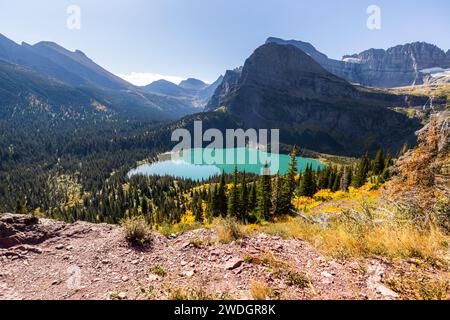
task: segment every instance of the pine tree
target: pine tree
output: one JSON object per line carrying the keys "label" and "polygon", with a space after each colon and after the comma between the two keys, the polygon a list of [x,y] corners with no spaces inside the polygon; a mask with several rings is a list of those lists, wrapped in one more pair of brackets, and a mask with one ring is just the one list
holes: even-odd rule
{"label": "pine tree", "polygon": [[332,189],[330,189],[334,192],[340,190],[341,181],[343,174],[342,167],[337,173],[335,176],[335,177]]}
{"label": "pine tree", "polygon": [[389,180],[391,176],[391,175],[390,171],[388,167],[386,167],[383,171],[380,177],[380,182],[383,183]]}
{"label": "pine tree", "polygon": [[195,195],[193,201],[193,211],[195,218],[195,220],[199,222],[203,222],[203,201],[201,197],[198,193],[195,193]]}
{"label": "pine tree", "polygon": [[362,186],[366,183],[367,177],[369,171],[370,161],[368,155],[366,154],[361,160],[354,174],[352,181],[352,185],[357,188],[361,187]]}
{"label": "pine tree", "polygon": [[222,216],[222,217],[226,217],[228,209],[228,204],[226,192],[226,188],[225,173],[223,172],[221,177],[217,194],[217,204],[218,214]]}
{"label": "pine tree", "polygon": [[257,204],[257,188],[255,183],[252,183],[249,195],[249,211],[253,211],[256,208]]}
{"label": "pine tree", "polygon": [[337,169],[334,165],[331,169],[330,167],[330,172],[328,178],[328,184],[326,189],[332,190],[334,185],[335,180],[337,175]]}
{"label": "pine tree", "polygon": [[302,196],[312,197],[314,194],[315,188],[315,184],[313,180],[313,177],[312,166],[307,165],[305,171],[302,176],[302,181],[299,193]]}
{"label": "pine tree", "polygon": [[17,200],[16,205],[15,213],[20,214],[26,214],[26,210],[27,211],[25,207],[22,202],[23,201]]}
{"label": "pine tree", "polygon": [[264,167],[264,174],[260,176],[259,180],[258,191],[258,211],[262,219],[269,220],[272,206],[271,199],[271,178],[268,165],[267,166],[267,162]]}
{"label": "pine tree", "polygon": [[239,214],[242,221],[244,221],[246,218],[248,214],[249,208],[249,191],[246,179],[246,174],[244,171],[241,185],[240,204],[240,210]]}
{"label": "pine tree", "polygon": [[136,188],[134,192],[135,206],[136,208],[140,206],[140,199],[139,194]]}
{"label": "pine tree", "polygon": [[401,158],[404,155],[408,152],[409,148],[409,146],[407,142],[406,142],[401,149],[397,155],[397,159]]}
{"label": "pine tree", "polygon": [[379,175],[383,172],[385,165],[385,159],[384,155],[383,150],[380,149],[377,153],[375,158],[372,163],[372,171],[374,175]]}
{"label": "pine tree", "polygon": [[142,200],[142,214],[146,216],[149,214],[149,210],[148,203],[145,197]]}
{"label": "pine tree", "polygon": [[238,171],[237,167],[235,167],[233,177],[233,184],[229,199],[228,208],[228,216],[238,218],[239,216],[239,199],[238,178]]}
{"label": "pine tree", "polygon": [[353,168],[351,165],[349,168],[348,166],[348,171],[347,184],[346,182],[347,186],[347,190],[344,191],[348,191],[349,187],[352,185],[353,173]]}
{"label": "pine tree", "polygon": [[213,216],[217,216],[220,215],[219,204],[219,185],[217,184],[216,183],[213,189],[210,193],[211,193],[211,198],[210,209],[211,213]]}
{"label": "pine tree", "polygon": [[[330,168],[328,167],[324,170],[320,170],[320,172],[318,172],[318,188],[321,190],[326,189],[328,188],[328,184],[330,173]],[[301,183],[300,184],[301,186]]]}
{"label": "pine tree", "polygon": [[342,173],[342,177],[341,175],[339,190],[345,192],[349,191],[348,190],[349,184],[349,178],[350,172],[348,167],[344,167]]}
{"label": "pine tree", "polygon": [[278,173],[273,180],[272,201],[271,199],[272,205],[272,216],[276,216],[280,215],[282,209],[281,196],[282,180],[279,175]]}
{"label": "pine tree", "polygon": [[281,183],[280,191],[278,197],[279,197],[277,207],[278,205],[278,215],[286,215],[290,214],[291,210],[293,209],[292,200],[294,193],[296,189],[296,183],[295,178],[298,173],[297,164],[298,166],[297,159],[298,149],[295,145],[290,155],[290,160],[288,169]]}

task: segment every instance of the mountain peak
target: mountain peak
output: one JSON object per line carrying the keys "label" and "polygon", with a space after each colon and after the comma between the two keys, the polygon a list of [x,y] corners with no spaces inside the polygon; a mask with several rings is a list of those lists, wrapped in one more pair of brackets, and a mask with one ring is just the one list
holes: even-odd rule
{"label": "mountain peak", "polygon": [[193,78],[189,78],[183,81],[178,85],[182,88],[190,90],[201,90],[208,86],[206,83],[198,79]]}
{"label": "mountain peak", "polygon": [[372,48],[356,54],[348,55],[344,55],[342,60],[329,59],[326,55],[316,50],[314,46],[306,42],[291,40],[287,40],[271,37],[265,43],[275,43],[285,45],[293,45],[307,54],[328,71],[337,76],[350,82],[368,86],[387,88],[421,84],[428,80],[420,75],[420,70],[436,67],[446,68],[450,68],[450,53],[446,53],[435,45],[425,42],[416,42],[408,43],[385,49],[378,49]]}
{"label": "mountain peak", "polygon": [[333,75],[327,71],[309,55],[292,45],[283,45],[275,43],[268,43],[257,48],[244,64],[240,78],[240,84],[247,84],[251,83],[255,86],[277,88],[288,93],[298,94],[298,89],[308,84],[315,79],[329,79],[337,83],[346,83],[345,81]]}
{"label": "mountain peak", "polygon": [[159,79],[161,80],[157,80],[148,85],[149,86],[151,86],[157,84],[164,84],[178,86],[174,83],[164,79]]}
{"label": "mountain peak", "polygon": [[266,42],[266,44],[273,43],[275,43],[281,45],[291,45],[301,50],[305,53],[310,56],[315,60],[320,63],[327,60],[328,56],[320,52],[311,44],[310,43],[297,40],[286,40],[278,38],[273,37],[269,37]]}
{"label": "mountain peak", "polygon": [[[297,143],[308,149],[326,153],[331,151],[336,154],[349,155],[362,154],[368,150],[372,152],[380,147],[396,151],[406,141],[413,143],[413,134],[418,128],[417,124],[401,114],[388,110],[391,105],[401,105],[403,97],[392,95],[367,92],[356,87],[328,71],[310,56],[296,46],[284,42],[280,44],[270,41],[257,49],[246,61],[241,73],[229,71],[207,106],[207,111],[213,111],[223,107],[227,114],[237,119],[237,123],[245,128],[280,128],[280,142],[287,144]],[[399,137],[394,142],[392,136]]]}

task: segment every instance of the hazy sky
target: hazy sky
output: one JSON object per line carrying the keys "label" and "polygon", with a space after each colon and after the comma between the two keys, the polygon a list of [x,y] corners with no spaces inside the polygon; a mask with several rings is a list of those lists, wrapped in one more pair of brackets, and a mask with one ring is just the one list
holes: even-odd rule
{"label": "hazy sky", "polygon": [[[333,58],[339,58],[343,55],[355,53],[372,47],[383,48],[414,41],[425,41],[433,43],[447,51],[450,47],[450,0],[430,0],[424,1],[408,0],[316,0],[312,1],[300,0],[72,0],[0,0],[0,33],[19,43],[23,41],[33,44],[42,40],[53,41],[71,50],[78,49],[84,52],[95,61],[114,73],[124,75],[134,74],[134,79],[149,81],[160,76],[174,81],[191,76],[211,82],[226,70],[240,66],[250,54],[270,36],[308,41],[318,49]],[[366,25],[368,6],[374,4],[381,8],[381,30],[369,30]],[[68,30],[66,22],[69,16],[66,11],[69,5],[78,5],[81,10],[81,30]]]}

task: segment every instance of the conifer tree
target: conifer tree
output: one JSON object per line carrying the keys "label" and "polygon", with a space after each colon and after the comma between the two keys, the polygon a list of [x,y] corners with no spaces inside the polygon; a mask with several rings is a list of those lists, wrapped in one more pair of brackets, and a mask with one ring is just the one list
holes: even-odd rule
{"label": "conifer tree", "polygon": [[255,183],[252,183],[251,186],[249,194],[249,211],[254,211],[257,205],[257,188]]}
{"label": "conifer tree", "polygon": [[353,177],[353,167],[351,166],[346,169],[348,169],[347,184],[346,182],[347,186],[347,190],[344,191],[348,191],[349,187],[352,185]]}
{"label": "conifer tree", "polygon": [[377,153],[375,158],[372,163],[372,170],[374,175],[379,175],[383,172],[385,165],[385,159],[384,155],[383,150],[380,149]]}
{"label": "conifer tree", "polygon": [[233,177],[233,185],[230,194],[228,206],[228,216],[238,218],[239,216],[239,199],[238,178],[238,171],[237,167],[235,167]]}
{"label": "conifer tree", "polygon": [[366,183],[367,177],[369,171],[370,161],[368,155],[366,154],[361,160],[354,174],[352,181],[352,185],[357,188],[361,187],[362,186]]}
{"label": "conifer tree", "polygon": [[[317,185],[320,190],[327,189],[328,187],[328,182],[330,173],[330,169],[328,166],[326,169],[322,170],[318,173],[318,185]],[[300,184],[301,186],[301,183]]]}
{"label": "conifer tree", "polygon": [[335,177],[332,189],[330,189],[334,192],[340,190],[341,181],[343,174],[342,167],[337,173],[335,176]]}
{"label": "conifer tree", "polygon": [[302,196],[312,197],[314,195],[315,191],[315,184],[313,180],[313,173],[312,166],[308,165],[307,166],[302,176],[302,181],[299,193]]}
{"label": "conifer tree", "polygon": [[22,201],[18,200],[17,199],[15,213],[21,214],[25,214],[26,213],[26,209],[24,205],[23,206]]}
{"label": "conifer tree", "polygon": [[397,155],[397,159],[401,158],[404,155],[408,152],[409,148],[409,146],[407,142],[405,142],[405,143]]}
{"label": "conifer tree", "polygon": [[389,168],[390,167],[386,167],[383,171],[380,177],[380,182],[383,183],[387,181],[388,181],[391,176],[391,174]]}
{"label": "conifer tree", "polygon": [[278,173],[274,178],[273,180],[272,201],[271,199],[272,205],[272,210],[271,215],[274,217],[281,214],[282,206],[281,196],[282,180]]}
{"label": "conifer tree", "polygon": [[298,173],[297,164],[298,166],[297,159],[298,149],[295,145],[290,155],[290,160],[288,169],[282,181],[278,197],[278,204],[276,204],[278,211],[278,215],[285,215],[289,214],[293,208],[292,201],[293,196],[296,189],[296,183],[295,178]]}
{"label": "conifer tree", "polygon": [[144,215],[148,215],[149,211],[148,203],[145,197],[142,200],[142,214]]}
{"label": "conifer tree", "polygon": [[217,184],[215,184],[213,190],[209,192],[211,193],[210,200],[210,211],[213,216],[217,216],[220,215],[219,206],[219,195],[218,197],[219,189],[219,185]]}
{"label": "conifer tree", "polygon": [[328,184],[327,189],[328,189],[332,190],[334,185],[335,180],[337,175],[337,168],[334,166],[330,168],[330,172],[328,178]]}
{"label": "conifer tree", "polygon": [[350,174],[349,169],[348,167],[344,167],[342,173],[342,175],[340,181],[339,190],[344,192],[348,191],[349,183],[349,176]]}
{"label": "conifer tree", "polygon": [[260,176],[259,180],[258,191],[258,211],[262,219],[269,220],[272,206],[271,199],[271,178],[267,162],[264,167],[264,174]]}
{"label": "conifer tree", "polygon": [[246,218],[248,214],[249,208],[249,191],[246,179],[246,174],[244,170],[240,191],[241,191],[240,198],[240,210],[239,214],[242,221],[244,221]]}
{"label": "conifer tree", "polygon": [[218,214],[224,217],[227,215],[228,207],[227,208],[228,203],[226,193],[226,188],[225,173],[223,172],[221,176],[221,177],[217,194],[217,204]]}

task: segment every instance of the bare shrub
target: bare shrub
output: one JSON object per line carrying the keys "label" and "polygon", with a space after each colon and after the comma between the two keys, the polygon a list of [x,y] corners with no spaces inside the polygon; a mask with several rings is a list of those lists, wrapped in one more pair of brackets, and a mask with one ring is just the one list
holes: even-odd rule
{"label": "bare shrub", "polygon": [[150,229],[149,225],[143,217],[139,216],[132,217],[126,218],[121,221],[121,225],[124,231],[127,241],[133,245],[142,246],[151,241],[151,238],[149,234],[149,229]]}

